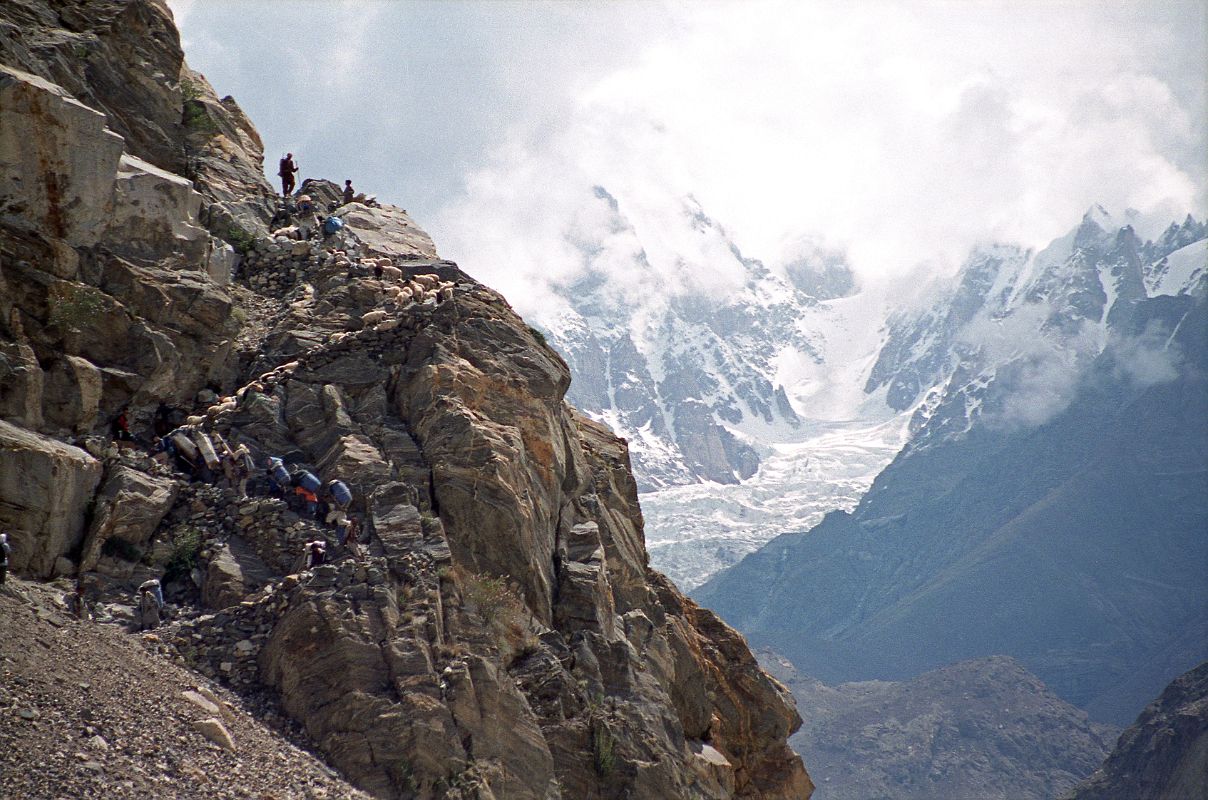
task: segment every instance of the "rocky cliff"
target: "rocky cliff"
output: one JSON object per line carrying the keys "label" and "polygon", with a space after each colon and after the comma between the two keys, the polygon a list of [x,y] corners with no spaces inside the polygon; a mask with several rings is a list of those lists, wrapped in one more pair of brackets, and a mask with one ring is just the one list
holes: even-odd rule
{"label": "rocky cliff", "polygon": [[1126,797],[1142,800],[1190,800],[1208,795],[1208,661],[1176,678],[1120,737],[1113,751],[1099,770],[1074,790],[1063,796],[1064,800],[1103,800]]}
{"label": "rocky cliff", "polygon": [[[163,652],[245,693],[266,693],[351,782],[379,797],[808,797],[810,780],[785,740],[800,722],[788,692],[759,668],[740,636],[649,568],[626,443],[567,406],[568,367],[496,294],[439,257],[431,240],[400,209],[342,206],[343,231],[325,240],[294,229],[269,236],[276,201],[262,176],[260,138],[239,109],[186,67],[169,11],[156,0],[82,4],[17,1],[0,10],[0,349],[0,525],[12,535],[14,572],[32,578],[76,577],[120,619],[121,597],[146,576],[161,576],[180,610],[161,634]],[[193,429],[350,483],[369,536],[362,559],[336,548],[333,533],[274,499],[190,481],[137,447],[114,448],[105,432],[122,408],[140,436],[160,402],[186,409]],[[296,562],[305,540],[330,538],[337,562],[301,572]],[[331,185],[313,181],[306,190],[325,203]]]}

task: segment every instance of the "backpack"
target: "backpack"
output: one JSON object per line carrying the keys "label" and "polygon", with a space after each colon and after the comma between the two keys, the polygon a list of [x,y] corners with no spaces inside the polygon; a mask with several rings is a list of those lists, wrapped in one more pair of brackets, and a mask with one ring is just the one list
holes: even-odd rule
{"label": "backpack", "polygon": [[334,216],[330,216],[323,222],[323,233],[326,235],[332,235],[338,232],[344,226],[344,222],[341,218]]}

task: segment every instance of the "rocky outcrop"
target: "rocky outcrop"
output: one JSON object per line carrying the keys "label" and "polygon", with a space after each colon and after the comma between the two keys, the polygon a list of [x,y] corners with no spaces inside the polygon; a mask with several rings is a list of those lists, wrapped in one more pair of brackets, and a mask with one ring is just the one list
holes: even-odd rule
{"label": "rocky outcrop", "polygon": [[[572,792],[605,797],[797,797],[809,794],[808,778],[783,740],[799,721],[785,692],[756,666],[741,637],[647,569],[636,490],[623,442],[562,404],[567,368],[494,294],[447,265],[410,268],[462,283],[447,302],[412,305],[387,330],[361,328],[297,353],[288,367],[262,378],[258,396],[214,417],[214,426],[261,449],[263,442],[291,443],[299,459],[327,475],[358,475],[374,533],[370,556],[291,577],[178,641],[198,664],[243,686],[266,684],[279,690],[286,709],[357,784],[385,796],[435,793],[451,775],[498,797],[553,797]],[[358,298],[375,298],[375,278],[349,280],[334,262],[302,275],[325,293],[300,295],[288,326],[326,324],[308,308],[329,308],[326,318],[359,320]],[[240,518],[241,534],[271,562],[276,527],[257,524],[253,513]],[[294,328],[293,342],[322,339]]]}
{"label": "rocky outcrop", "polygon": [[71,246],[94,244],[105,226],[112,204],[115,171],[124,146],[122,138],[108,129],[105,115],[80,103],[63,89],[36,76],[6,67],[0,67],[0,172],[5,180],[4,207],[7,214],[18,215],[23,223]]}
{"label": "rocky outcrop", "polygon": [[123,152],[124,141],[107,127],[107,118],[39,77],[0,67],[0,114],[4,115],[0,170],[7,178],[0,202],[5,243],[0,269],[0,332],[5,333],[4,360],[16,380],[3,407],[9,419],[49,431],[65,429],[84,432],[113,415],[123,405],[139,397],[190,396],[202,382],[224,374],[233,328],[231,298],[210,280],[212,251],[226,247],[198,226],[201,200],[188,181]]}
{"label": "rocky outcrop", "polygon": [[[15,570],[45,576],[58,564],[98,591],[128,592],[144,578],[157,575],[180,606],[156,642],[249,696],[270,696],[349,780],[380,797],[519,798],[793,798],[809,796],[809,778],[784,741],[800,721],[785,690],[758,668],[741,637],[648,568],[636,491],[625,443],[567,407],[568,367],[496,294],[438,257],[431,240],[402,209],[351,204],[338,208],[346,229],[324,240],[307,224],[266,235],[270,206],[260,171],[260,140],[242,113],[184,66],[166,8],[152,0],[62,8],[21,0],[0,10],[0,22],[20,35],[0,52],[28,74],[4,72],[6,128],[0,170],[25,180],[0,199],[0,370],[14,379],[2,387],[2,513],[13,518]],[[331,530],[271,497],[193,483],[137,450],[118,449],[100,435],[122,407],[139,433],[159,400],[184,407],[189,425],[349,484],[364,525],[362,554],[338,547]],[[61,72],[64,47],[96,46],[96,68],[65,90],[43,80]],[[334,562],[304,571],[298,555],[314,538],[328,538]],[[125,91],[100,74],[120,55],[127,62],[113,74],[130,75]],[[38,139],[40,114],[55,121],[59,135]],[[224,243],[236,244],[244,257],[234,274]],[[92,455],[48,437],[76,437]]]}
{"label": "rocky outcrop", "polygon": [[107,475],[95,498],[91,524],[85,539],[79,567],[83,572],[96,569],[107,544],[112,547],[111,540],[118,540],[126,546],[140,550],[144,549],[164,516],[172,506],[177,494],[177,486],[173,480],[154,476],[125,466],[118,466]]}
{"label": "rocky outcrop", "polygon": [[207,198],[201,213],[206,226],[220,236],[244,241],[249,235],[264,233],[273,211],[273,192],[262,174],[263,145],[257,132],[232,97],[220,98],[204,78],[187,67],[169,6],[159,0],[136,0],[79,5],[49,4],[35,0],[15,0],[0,9],[0,62],[37,76],[60,87],[85,106],[105,114],[109,129],[122,138],[130,154],[166,171],[192,179]]}
{"label": "rocky outcrop", "polygon": [[0,530],[8,534],[13,551],[10,562],[12,571],[50,578],[57,559],[80,546],[84,532],[86,511],[102,473],[101,463],[80,449],[0,421]]}
{"label": "rocky outcrop", "polygon": [[389,206],[370,207],[359,203],[353,203],[341,207],[337,213],[343,220],[347,228],[363,246],[366,254],[375,256],[430,259],[437,257],[436,248],[428,234],[418,227],[405,210]]}
{"label": "rocky outcrop", "polygon": [[1098,771],[1068,794],[1062,800],[1112,800],[1125,797],[1141,800],[1188,800],[1208,795],[1208,661],[1176,678],[1119,738],[1115,748]]}

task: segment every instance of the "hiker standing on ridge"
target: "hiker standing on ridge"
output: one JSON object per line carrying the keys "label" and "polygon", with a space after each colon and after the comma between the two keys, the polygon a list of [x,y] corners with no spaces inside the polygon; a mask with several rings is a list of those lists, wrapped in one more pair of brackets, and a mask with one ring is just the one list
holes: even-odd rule
{"label": "hiker standing on ridge", "polygon": [[282,190],[283,196],[287,197],[292,194],[295,187],[295,175],[298,171],[298,167],[294,164],[292,153],[287,153],[285,157],[280,160],[278,174],[282,180]]}

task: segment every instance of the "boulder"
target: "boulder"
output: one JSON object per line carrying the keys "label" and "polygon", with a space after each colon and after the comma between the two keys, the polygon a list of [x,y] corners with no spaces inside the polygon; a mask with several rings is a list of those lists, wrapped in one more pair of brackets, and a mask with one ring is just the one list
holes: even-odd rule
{"label": "boulder", "polygon": [[63,239],[75,247],[95,244],[104,230],[113,204],[114,178],[124,145],[123,138],[106,128],[106,116],[71,97],[64,89],[35,75],[0,65],[0,184],[3,203],[12,211],[19,210],[26,223],[50,238]]}
{"label": "boulder", "polygon": [[78,432],[88,431],[96,423],[102,396],[103,382],[101,372],[87,359],[77,356],[65,355],[53,363],[45,374],[45,380],[42,411],[45,422]]}
{"label": "boulder", "polygon": [[51,576],[57,559],[78,547],[82,540],[86,510],[102,474],[102,464],[80,449],[4,422],[0,422],[0,529],[9,534],[12,548],[11,567],[14,571],[44,578]]}
{"label": "boulder", "polygon": [[271,576],[270,569],[242,537],[234,536],[211,559],[206,569],[202,590],[202,600],[209,607],[219,609],[238,604],[249,594],[267,583]]}
{"label": "boulder", "polygon": [[208,254],[206,258],[206,271],[212,281],[220,286],[228,286],[240,259],[233,247],[217,238],[210,237]]}
{"label": "boulder", "polygon": [[181,691],[181,697],[199,708],[213,717],[216,717],[220,712],[220,708],[217,703],[213,702],[208,698],[196,691],[191,690]]}
{"label": "boulder", "polygon": [[369,255],[390,257],[421,258],[437,258],[436,248],[430,236],[415,224],[405,210],[392,206],[369,207],[358,203],[342,206],[338,213],[345,223],[343,230],[354,235]]}
{"label": "boulder", "polygon": [[230,552],[229,548],[221,548],[211,559],[206,567],[204,580],[202,586],[202,600],[205,605],[214,609],[220,609],[237,604],[244,599],[246,589],[242,570],[237,560]]}
{"label": "boulder", "polygon": [[153,476],[125,466],[118,466],[109,473],[97,495],[92,522],[84,545],[80,567],[82,571],[93,570],[99,564],[105,543],[111,539],[119,539],[134,548],[143,549],[176,498],[178,485],[171,479]]}
{"label": "boulder", "polygon": [[122,154],[116,171],[114,201],[104,238],[105,245],[118,254],[155,257],[160,254],[174,252],[182,254],[186,263],[205,268],[210,236],[197,224],[202,199],[189,180],[161,169],[132,155]]}
{"label": "boulder", "polygon": [[[42,422],[42,402],[45,377],[33,350],[28,344],[18,341],[0,342],[0,419],[6,419],[32,429],[38,428]],[[0,283],[0,294],[4,287]]]}
{"label": "boulder", "polygon": [[220,719],[212,717],[193,722],[193,728],[213,743],[226,750],[234,752],[236,748],[233,740],[228,730]]}

